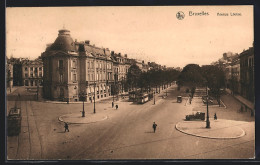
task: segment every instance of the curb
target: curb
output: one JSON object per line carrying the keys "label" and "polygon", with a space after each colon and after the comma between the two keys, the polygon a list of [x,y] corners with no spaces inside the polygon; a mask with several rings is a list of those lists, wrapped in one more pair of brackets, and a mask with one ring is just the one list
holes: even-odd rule
{"label": "curb", "polygon": [[232,137],[214,137],[206,136],[198,135],[190,133],[183,131],[180,129],[178,127],[179,122],[175,125],[175,129],[185,134],[197,137],[205,138],[210,139],[236,139],[244,136],[245,135],[246,135],[245,131],[239,127],[238,128],[242,130],[242,134],[238,135],[240,136]]}
{"label": "curb", "polygon": [[[70,122],[66,122],[69,124],[89,124],[94,123],[105,120],[109,118],[108,116],[104,116],[106,117],[100,120],[96,121],[95,121],[84,123],[80,123]],[[65,116],[67,115],[63,115],[59,117],[58,118],[58,119],[60,122],[64,122],[65,123],[62,118],[64,116]]]}

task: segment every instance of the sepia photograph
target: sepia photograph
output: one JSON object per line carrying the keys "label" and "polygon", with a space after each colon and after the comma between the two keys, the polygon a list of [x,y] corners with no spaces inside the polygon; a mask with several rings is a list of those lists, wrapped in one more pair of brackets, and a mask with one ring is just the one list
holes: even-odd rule
{"label": "sepia photograph", "polygon": [[235,5],[223,6],[207,5],[203,6],[98,6],[44,7],[6,7],[6,52],[5,59],[6,107],[5,111],[6,125],[6,160],[113,160],[173,160],[238,159],[249,160],[255,159],[255,114],[254,9],[253,5]]}

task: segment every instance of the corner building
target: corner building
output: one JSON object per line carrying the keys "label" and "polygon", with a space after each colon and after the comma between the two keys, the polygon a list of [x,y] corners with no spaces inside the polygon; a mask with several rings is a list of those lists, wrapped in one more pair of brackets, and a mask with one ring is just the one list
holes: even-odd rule
{"label": "corner building", "polygon": [[46,49],[46,51],[42,53],[42,57],[44,70],[43,79],[43,94],[44,98],[52,100],[63,101],[79,101],[83,96],[87,99],[84,101],[91,101],[95,98],[96,99],[100,99],[111,95],[111,86],[114,82],[113,73],[113,62],[109,49],[100,48],[90,45],[89,41],[80,42],[74,41],[70,35],[70,31],[66,29],[59,30],[58,36],[53,44],[49,45]]}

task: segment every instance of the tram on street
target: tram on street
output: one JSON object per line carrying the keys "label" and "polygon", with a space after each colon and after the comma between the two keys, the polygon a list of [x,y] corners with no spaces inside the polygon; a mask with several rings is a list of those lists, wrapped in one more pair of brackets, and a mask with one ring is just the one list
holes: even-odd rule
{"label": "tram on street", "polygon": [[8,128],[7,126],[8,135],[11,136],[15,135],[19,135],[19,134],[21,131],[21,109],[16,107],[15,108],[11,108],[8,115],[7,120],[7,124]]}

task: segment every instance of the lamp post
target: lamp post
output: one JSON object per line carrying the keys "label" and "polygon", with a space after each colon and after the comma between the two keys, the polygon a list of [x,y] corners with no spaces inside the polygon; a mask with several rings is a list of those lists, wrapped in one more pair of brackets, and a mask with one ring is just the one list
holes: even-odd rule
{"label": "lamp post", "polygon": [[154,92],[154,106],[155,104],[155,90]]}
{"label": "lamp post", "polygon": [[207,98],[207,115],[206,124],[206,128],[210,128],[209,114],[208,109],[208,102],[209,98],[208,93],[208,86],[206,86]]}
{"label": "lamp post", "polygon": [[96,83],[94,81],[94,113],[96,113],[95,106],[95,97],[96,89],[95,91]]}
{"label": "lamp post", "polygon": [[85,117],[84,102],[86,98],[85,92],[81,92],[80,95],[80,97],[83,102],[83,106],[82,117]]}

